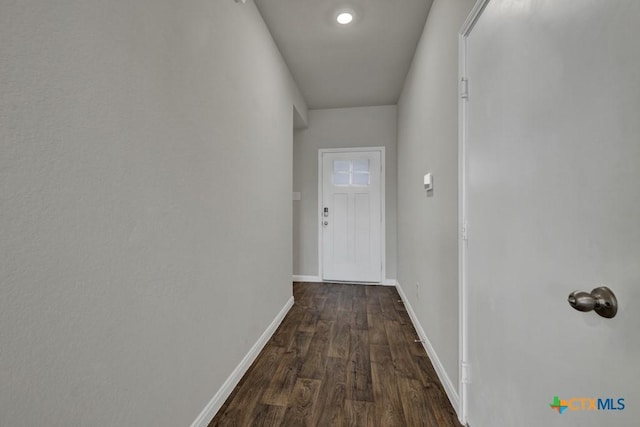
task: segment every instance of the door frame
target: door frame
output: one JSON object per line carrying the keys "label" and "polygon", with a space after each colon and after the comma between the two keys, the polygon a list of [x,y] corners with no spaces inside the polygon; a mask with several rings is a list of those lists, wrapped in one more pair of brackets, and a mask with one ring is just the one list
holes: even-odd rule
{"label": "door frame", "polygon": [[467,262],[468,253],[467,244],[469,237],[469,218],[467,210],[468,191],[467,158],[467,152],[469,144],[467,133],[469,90],[469,77],[467,67],[467,39],[490,0],[477,0],[458,34],[458,82],[459,86],[458,107],[458,232],[458,329],[458,355],[459,359],[458,370],[459,383],[458,388],[459,400],[458,416],[463,424],[467,425],[469,391],[467,386],[471,381],[471,367],[469,363],[469,317],[468,306],[469,286],[467,268]]}
{"label": "door frame", "polygon": [[469,323],[468,302],[468,253],[467,244],[469,236],[469,220],[467,208],[468,195],[467,152],[469,143],[467,134],[468,116],[469,83],[467,65],[468,38],[477,22],[490,0],[477,0],[459,33],[458,42],[458,78],[459,86],[458,109],[458,183],[459,187],[458,202],[458,211],[459,233],[458,240],[459,258],[459,399],[458,416],[463,425],[467,425],[468,413],[468,385],[471,380],[471,368],[469,362],[468,327]]}
{"label": "door frame", "polygon": [[[317,223],[318,237],[318,275],[321,281],[324,281],[323,272],[323,229],[322,225],[323,217],[322,213],[323,193],[323,166],[322,162],[324,153],[353,153],[373,151],[378,151],[380,154],[380,163],[381,167],[380,176],[380,195],[381,221],[380,225],[381,277],[380,284],[384,284],[386,280],[386,239],[385,235],[386,225],[386,218],[385,214],[386,208],[386,196],[385,198],[386,185],[385,146],[378,146],[376,147],[356,147],[338,148],[318,149],[318,198],[317,211],[318,219]],[[371,284],[370,281],[365,284]]]}

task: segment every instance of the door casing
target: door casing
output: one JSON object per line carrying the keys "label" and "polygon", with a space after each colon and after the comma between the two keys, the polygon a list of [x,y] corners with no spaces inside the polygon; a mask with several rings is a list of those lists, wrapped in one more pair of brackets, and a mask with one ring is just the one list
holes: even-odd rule
{"label": "door casing", "polygon": [[459,229],[458,245],[459,251],[459,379],[459,406],[457,411],[459,419],[466,426],[468,411],[467,386],[469,382],[468,321],[467,255],[467,156],[467,113],[468,90],[467,81],[468,77],[467,70],[467,39],[486,6],[490,0],[478,0],[474,6],[459,33],[459,71],[458,75],[459,87],[458,151],[459,199],[458,207]]}

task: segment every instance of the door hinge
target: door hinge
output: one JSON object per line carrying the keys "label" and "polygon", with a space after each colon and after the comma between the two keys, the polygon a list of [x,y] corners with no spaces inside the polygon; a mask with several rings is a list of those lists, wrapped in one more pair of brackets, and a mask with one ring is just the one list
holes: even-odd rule
{"label": "door hinge", "polygon": [[464,384],[470,384],[471,382],[471,365],[467,362],[461,362],[461,382]]}
{"label": "door hinge", "polygon": [[468,226],[466,221],[464,221],[462,225],[462,240],[466,242],[467,240],[468,242]]}
{"label": "door hinge", "polygon": [[460,87],[460,97],[463,99],[468,99],[469,97],[469,86],[468,79],[464,77],[461,78]]}

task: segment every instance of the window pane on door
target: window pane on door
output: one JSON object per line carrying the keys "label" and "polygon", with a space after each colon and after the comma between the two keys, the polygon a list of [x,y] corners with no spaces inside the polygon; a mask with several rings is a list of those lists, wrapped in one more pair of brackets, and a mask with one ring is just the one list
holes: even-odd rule
{"label": "window pane on door", "polygon": [[351,169],[355,172],[369,172],[369,160],[367,159],[363,159],[361,160],[354,160],[353,163],[353,169]]}
{"label": "window pane on door", "polygon": [[370,163],[369,159],[357,159],[353,160],[333,160],[333,166],[332,183],[336,186],[354,186],[361,187],[370,185]]}
{"label": "window pane on door", "polygon": [[368,172],[362,173],[360,173],[354,172],[352,176],[352,184],[355,186],[368,186],[370,183],[370,176]]}
{"label": "window pane on door", "polygon": [[350,184],[350,175],[347,171],[347,173],[333,173],[332,181],[334,186],[349,186]]}
{"label": "window pane on door", "polygon": [[346,172],[346,173],[350,172],[350,164],[351,162],[347,160],[335,160],[333,166],[334,173],[335,172]]}

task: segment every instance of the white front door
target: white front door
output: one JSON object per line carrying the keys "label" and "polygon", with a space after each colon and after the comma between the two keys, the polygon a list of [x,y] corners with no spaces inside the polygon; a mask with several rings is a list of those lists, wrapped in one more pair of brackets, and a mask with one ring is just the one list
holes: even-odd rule
{"label": "white front door", "polygon": [[320,207],[320,224],[322,279],[336,281],[381,282],[382,264],[382,184],[381,149],[373,149],[365,151],[342,151],[332,152],[320,150],[320,180],[321,184]]}
{"label": "white front door", "polygon": [[[530,426],[565,427],[640,426],[640,118],[640,51],[637,34],[640,27],[640,1],[490,0],[467,38],[466,69],[468,80],[466,159],[466,212],[468,223],[466,286],[468,292],[470,381],[468,392],[468,420],[471,427]],[[619,306],[617,315],[611,319],[573,309],[567,300],[571,291],[589,291],[604,284],[616,294]]]}

